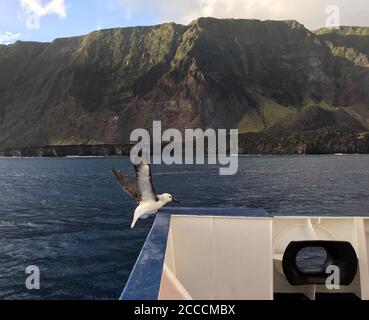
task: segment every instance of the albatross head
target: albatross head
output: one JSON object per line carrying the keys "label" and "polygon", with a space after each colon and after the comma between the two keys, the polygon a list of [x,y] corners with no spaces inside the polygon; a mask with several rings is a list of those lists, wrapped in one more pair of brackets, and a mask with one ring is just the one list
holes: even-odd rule
{"label": "albatross head", "polygon": [[171,201],[176,202],[171,194],[165,193],[167,194],[165,194],[158,196],[159,200],[164,203],[166,204],[171,202],[173,202]]}

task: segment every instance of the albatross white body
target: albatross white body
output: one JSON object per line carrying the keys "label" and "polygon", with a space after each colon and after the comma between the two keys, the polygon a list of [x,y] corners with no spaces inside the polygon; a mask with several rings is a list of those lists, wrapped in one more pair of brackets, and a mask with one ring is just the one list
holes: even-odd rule
{"label": "albatross white body", "polygon": [[122,189],[126,192],[137,201],[138,205],[135,211],[133,221],[130,228],[134,228],[137,222],[140,218],[144,219],[148,217],[149,215],[154,214],[168,203],[174,201],[172,195],[167,193],[162,195],[157,196],[153,187],[151,169],[150,165],[142,163],[138,165],[135,165],[136,177],[136,181],[134,182],[130,181],[122,174],[117,170],[113,169],[113,174],[117,179]]}
{"label": "albatross white body", "polygon": [[169,194],[166,194],[158,196],[157,195],[158,201],[151,200],[143,201],[142,201],[136,209],[134,214],[134,218],[132,223],[131,228],[134,228],[135,225],[139,219],[145,219],[149,217],[150,215],[155,214],[163,207],[168,203],[172,201],[172,196]]}

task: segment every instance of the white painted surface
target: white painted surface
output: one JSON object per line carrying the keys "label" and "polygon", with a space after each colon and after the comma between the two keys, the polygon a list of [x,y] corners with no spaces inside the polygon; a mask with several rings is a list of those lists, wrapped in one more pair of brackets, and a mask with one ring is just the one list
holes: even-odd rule
{"label": "white painted surface", "polygon": [[206,217],[196,217],[174,216],[172,221],[166,260],[176,271],[172,270],[178,280],[194,299],[273,299],[273,273],[271,227],[272,219],[238,218]]}
{"label": "white painted surface", "polygon": [[163,275],[162,277],[161,288],[159,295],[159,300],[192,300],[192,298],[185,288],[182,285],[171,270],[166,264],[164,264]]}
{"label": "white painted surface", "polygon": [[[236,299],[268,300],[273,299],[273,293],[303,293],[310,299],[315,299],[315,294],[319,292],[331,292],[324,286],[291,286],[283,275],[282,262],[284,252],[290,241],[321,240],[346,241],[351,243],[357,254],[359,262],[359,269],[356,277],[350,286],[343,286],[332,293],[353,293],[365,300],[369,298],[369,218],[337,217],[285,217],[267,218],[188,216],[173,216],[171,224],[166,255],[166,264],[170,274],[172,283],[177,283],[188,296],[196,300],[201,299]],[[163,297],[166,285],[164,275],[161,289]],[[169,290],[165,294],[166,298],[171,297]]]}

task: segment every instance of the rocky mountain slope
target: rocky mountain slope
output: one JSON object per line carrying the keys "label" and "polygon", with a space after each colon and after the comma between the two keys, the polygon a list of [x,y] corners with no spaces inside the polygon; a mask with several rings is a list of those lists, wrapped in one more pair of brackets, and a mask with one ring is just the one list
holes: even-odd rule
{"label": "rocky mountain slope", "polygon": [[188,25],[166,24],[150,27],[123,28],[97,31],[82,37],[58,39],[51,43],[18,42],[7,46],[0,45],[0,150],[26,147],[78,145],[118,145],[127,143],[132,130],[138,128],[150,128],[153,120],[161,120],[164,128],[239,128],[241,133],[241,151],[249,153],[307,153],[312,145],[321,145],[323,152],[352,151],[365,150],[369,125],[369,28],[343,27],[337,30],[321,29],[313,33],[295,21],[269,21],[201,18]]}

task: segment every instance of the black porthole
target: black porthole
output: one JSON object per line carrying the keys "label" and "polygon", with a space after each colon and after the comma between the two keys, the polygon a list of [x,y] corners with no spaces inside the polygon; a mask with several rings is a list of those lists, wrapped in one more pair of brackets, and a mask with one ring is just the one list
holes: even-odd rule
{"label": "black porthole", "polygon": [[358,265],[358,259],[355,251],[350,242],[336,241],[294,241],[289,244],[284,254],[282,263],[284,275],[289,283],[294,286],[307,285],[324,285],[329,275],[326,271],[329,266],[336,266],[339,270],[340,280],[339,284],[343,286],[350,285],[356,276]]}

